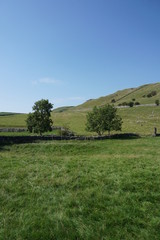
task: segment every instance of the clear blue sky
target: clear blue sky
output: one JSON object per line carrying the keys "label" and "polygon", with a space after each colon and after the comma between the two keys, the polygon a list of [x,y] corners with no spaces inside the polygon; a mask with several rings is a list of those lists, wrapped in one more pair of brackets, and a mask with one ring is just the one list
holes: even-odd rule
{"label": "clear blue sky", "polygon": [[31,111],[34,102],[43,98],[48,99],[54,104],[54,107],[69,105],[77,105],[88,99],[107,95],[117,90],[160,81],[160,0],[28,0],[24,1],[20,0],[0,0],[0,85],[1,89],[0,96],[0,111],[25,112]]}

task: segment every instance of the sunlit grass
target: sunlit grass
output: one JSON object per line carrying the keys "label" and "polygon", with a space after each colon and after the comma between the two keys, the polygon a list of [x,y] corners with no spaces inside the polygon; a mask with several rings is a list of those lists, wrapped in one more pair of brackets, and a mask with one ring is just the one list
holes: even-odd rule
{"label": "sunlit grass", "polygon": [[[122,117],[123,121],[122,129],[122,133],[130,132],[133,133],[137,133],[143,135],[152,135],[155,127],[157,127],[160,133],[160,107],[144,106],[146,107],[140,107],[126,108],[118,109],[118,114]],[[85,128],[86,122],[86,111],[69,110],[64,112],[59,113],[55,112],[52,113],[52,119],[53,121],[55,126],[69,126],[70,130],[74,132],[79,135],[95,135],[95,133],[90,133],[86,132]],[[24,114],[23,115],[1,116],[0,117],[0,127],[26,127],[26,123],[25,121],[28,115]]]}
{"label": "sunlit grass", "polygon": [[31,144],[10,145],[0,146],[0,239],[7,240],[21,240],[25,239],[30,240],[47,240],[56,239],[61,240],[90,239],[94,240],[105,239],[136,239],[160,239],[160,207],[159,203],[160,199],[160,161],[159,157],[160,153],[160,142],[159,138],[141,138],[143,139],[125,140],[83,141],[42,142]]}

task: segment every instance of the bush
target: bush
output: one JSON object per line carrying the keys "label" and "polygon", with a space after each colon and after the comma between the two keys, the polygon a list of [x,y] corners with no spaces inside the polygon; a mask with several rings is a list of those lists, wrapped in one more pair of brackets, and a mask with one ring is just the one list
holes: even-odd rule
{"label": "bush", "polygon": [[147,94],[147,96],[148,98],[152,97],[151,93]]}
{"label": "bush", "polygon": [[159,105],[159,100],[155,100],[155,103],[158,107]]}
{"label": "bush", "polygon": [[68,125],[64,125],[63,128],[62,126],[60,130],[59,128],[59,135],[65,137],[70,136],[74,136],[74,134],[70,129]]}
{"label": "bush", "polygon": [[134,103],[135,102],[129,102],[128,105],[129,107],[133,107]]}
{"label": "bush", "polygon": [[122,105],[123,106],[128,106],[128,103],[127,102],[123,102]]}
{"label": "bush", "polygon": [[152,97],[158,94],[157,93],[156,91],[153,91],[148,94],[147,95],[148,98]]}
{"label": "bush", "polygon": [[152,96],[153,96],[157,95],[157,91],[153,91],[151,92]]}
{"label": "bush", "polygon": [[135,102],[135,105],[140,105],[140,103],[139,102]]}

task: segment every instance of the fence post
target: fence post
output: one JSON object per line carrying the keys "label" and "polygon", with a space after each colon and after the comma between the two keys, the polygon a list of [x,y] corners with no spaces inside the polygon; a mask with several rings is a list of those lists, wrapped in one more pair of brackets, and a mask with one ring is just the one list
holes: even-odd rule
{"label": "fence post", "polygon": [[157,134],[157,128],[155,126],[154,131],[154,135],[156,138]]}

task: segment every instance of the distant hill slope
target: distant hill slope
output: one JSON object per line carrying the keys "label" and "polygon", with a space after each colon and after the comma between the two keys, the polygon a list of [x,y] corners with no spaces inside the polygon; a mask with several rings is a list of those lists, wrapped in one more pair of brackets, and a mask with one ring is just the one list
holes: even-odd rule
{"label": "distant hill slope", "polygon": [[[97,99],[93,99],[89,100],[82,104],[76,107],[74,107],[74,110],[87,110],[94,107],[95,106],[101,106],[105,104],[110,104],[114,101],[116,106],[125,102],[129,102],[131,101],[138,102],[141,104],[154,104],[155,102],[155,100],[159,99],[160,101],[160,81],[159,83],[149,84],[144,85],[136,88],[132,88],[121,90],[107,96],[101,97]],[[149,97],[149,94],[153,93],[154,91],[156,94],[156,95]]]}
{"label": "distant hill slope", "polygon": [[21,113],[17,113],[7,112],[0,112],[0,116],[6,116],[19,114]]}
{"label": "distant hill slope", "polygon": [[64,111],[70,110],[74,107],[72,106],[63,106],[65,107],[60,107],[53,110],[54,114],[56,112],[57,113],[66,112]]}

